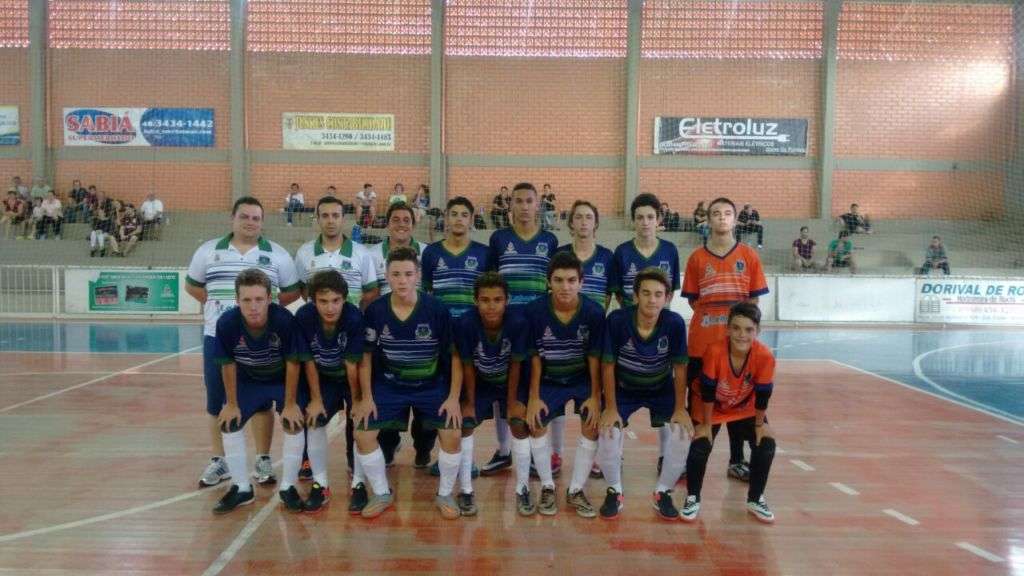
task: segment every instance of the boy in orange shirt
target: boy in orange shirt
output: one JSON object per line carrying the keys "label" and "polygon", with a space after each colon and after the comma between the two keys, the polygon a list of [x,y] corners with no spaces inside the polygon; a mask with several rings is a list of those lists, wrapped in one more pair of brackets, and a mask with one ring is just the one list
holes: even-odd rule
{"label": "boy in orange shirt", "polygon": [[767,424],[766,411],[773,388],[775,360],[769,348],[757,340],[760,328],[760,311],[754,303],[745,302],[733,305],[728,314],[728,336],[709,345],[704,352],[704,361],[700,377],[700,396],[691,405],[693,420],[698,421],[686,464],[688,496],[679,515],[686,522],[695,522],[700,510],[700,496],[705,472],[713,441],[724,422],[732,426],[733,436],[752,443],[747,509],[761,522],[774,523],[774,516],[763,495],[776,449],[775,436]]}
{"label": "boy in orange shirt", "polygon": [[[731,306],[748,300],[756,305],[758,297],[769,292],[758,252],[735,239],[736,214],[735,205],[729,198],[720,197],[712,201],[708,208],[708,221],[711,234],[706,243],[691,254],[687,262],[681,294],[687,298],[694,313],[689,325],[688,355],[690,359],[687,378],[693,388],[692,396],[699,393],[698,379],[704,354],[710,344],[722,340],[727,335],[727,321]],[[731,424],[728,428],[730,440],[730,455],[728,476],[749,482],[749,465],[744,461],[743,442]]]}

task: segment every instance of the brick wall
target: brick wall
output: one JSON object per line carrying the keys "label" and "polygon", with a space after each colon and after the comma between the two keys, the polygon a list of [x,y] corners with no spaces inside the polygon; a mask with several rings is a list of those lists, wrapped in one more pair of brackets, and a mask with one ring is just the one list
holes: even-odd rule
{"label": "brick wall", "polygon": [[510,189],[518,182],[525,181],[533,183],[539,192],[544,183],[550,183],[560,210],[567,210],[575,199],[584,198],[594,203],[602,214],[621,214],[624,183],[622,169],[532,168],[453,167],[449,170],[448,183],[450,196],[466,196],[476,205],[484,206],[489,212],[492,199],[502,185],[507,185]]}
{"label": "brick wall", "polygon": [[679,169],[643,169],[640,178],[640,191],[655,193],[662,202],[668,202],[672,210],[687,215],[691,214],[699,201],[707,202],[719,196],[727,196],[738,205],[750,202],[764,218],[811,218],[817,215],[817,173],[810,170],[701,170]]}
{"label": "brick wall", "polygon": [[404,185],[407,196],[411,199],[420,184],[429,184],[429,171],[427,167],[409,166],[311,165],[263,164],[252,166],[250,174],[251,193],[263,202],[268,212],[281,208],[291,182],[298,183],[303,191],[307,205],[313,205],[323,194],[328,184],[337,187],[338,196],[348,203],[354,203],[356,193],[368,182],[373,184],[378,196],[378,208],[382,210],[395,183],[400,182]]}
{"label": "brick wall", "polygon": [[94,184],[109,195],[139,205],[150,190],[155,191],[169,211],[225,211],[231,206],[230,168],[229,164],[205,163],[95,161],[61,161],[56,163],[55,181],[57,190],[66,193],[70,188],[73,180],[80,179],[86,185]]}
{"label": "brick wall", "polygon": [[[31,110],[30,104],[31,96],[27,55],[27,49],[15,48],[0,48],[0,93],[0,105],[15,105],[19,107],[19,117],[22,146],[26,147],[30,146],[32,137],[30,120]],[[4,175],[0,174],[1,181]]]}
{"label": "brick wall", "polygon": [[847,211],[851,203],[858,203],[862,211],[874,218],[883,219],[920,219],[991,220],[1002,216],[1004,177],[999,173],[937,172],[880,172],[836,171],[833,192],[833,213],[837,215]]}

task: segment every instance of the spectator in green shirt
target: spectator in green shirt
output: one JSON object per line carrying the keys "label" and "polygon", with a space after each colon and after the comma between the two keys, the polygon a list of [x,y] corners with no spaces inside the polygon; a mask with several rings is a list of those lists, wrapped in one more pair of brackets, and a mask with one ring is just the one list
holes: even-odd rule
{"label": "spectator in green shirt", "polygon": [[945,250],[940,236],[937,235],[932,237],[931,244],[927,247],[925,261],[922,267],[923,274],[930,275],[930,271],[934,268],[941,269],[945,275],[950,275],[950,270]]}
{"label": "spectator in green shirt", "polygon": [[856,274],[856,265],[852,254],[853,246],[852,241],[849,240],[850,233],[846,230],[841,230],[837,239],[831,241],[829,245],[829,251],[827,265],[827,270],[830,271],[834,268],[840,268],[849,267],[851,274]]}

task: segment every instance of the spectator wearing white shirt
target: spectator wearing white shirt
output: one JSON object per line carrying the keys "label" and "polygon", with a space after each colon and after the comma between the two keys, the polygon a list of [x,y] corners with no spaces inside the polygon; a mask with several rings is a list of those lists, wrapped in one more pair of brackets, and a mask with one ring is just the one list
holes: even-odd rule
{"label": "spectator wearing white shirt", "polygon": [[288,227],[293,225],[293,214],[297,212],[301,213],[305,211],[304,196],[297,183],[292,183],[288,194],[285,199],[286,200],[285,209]]}
{"label": "spectator wearing white shirt", "polygon": [[43,216],[41,221],[40,232],[39,236],[44,237],[48,234],[47,229],[53,227],[54,235],[57,239],[61,239],[63,218],[62,204],[56,196],[54,191],[51,189],[46,193],[46,197],[42,202]]}
{"label": "spectator wearing white shirt", "polygon": [[155,193],[151,192],[147,196],[145,201],[140,205],[139,212],[141,216],[142,234],[142,239],[149,239],[153,237],[153,232],[163,223],[164,217],[164,206],[161,200],[156,198]]}
{"label": "spectator wearing white shirt", "polygon": [[39,198],[45,200],[48,193],[52,191],[52,188],[47,184],[43,178],[35,178],[30,194],[32,198]]}
{"label": "spectator wearing white shirt", "polygon": [[11,182],[11,188],[15,189],[19,196],[30,205],[32,204],[32,199],[30,195],[29,188],[23,184],[21,178],[18,176],[13,176]]}
{"label": "spectator wearing white shirt", "polygon": [[371,183],[365,183],[362,190],[356,193],[356,202],[359,207],[359,212],[358,223],[364,227],[368,227],[372,224],[376,214],[376,205],[377,195]]}

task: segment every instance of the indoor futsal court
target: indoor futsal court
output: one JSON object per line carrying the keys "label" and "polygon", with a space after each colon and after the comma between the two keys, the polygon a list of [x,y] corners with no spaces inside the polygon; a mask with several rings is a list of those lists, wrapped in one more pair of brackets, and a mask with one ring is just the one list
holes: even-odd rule
{"label": "indoor futsal court", "polygon": [[0,576],[427,575],[1024,576],[1024,0],[0,0]]}

